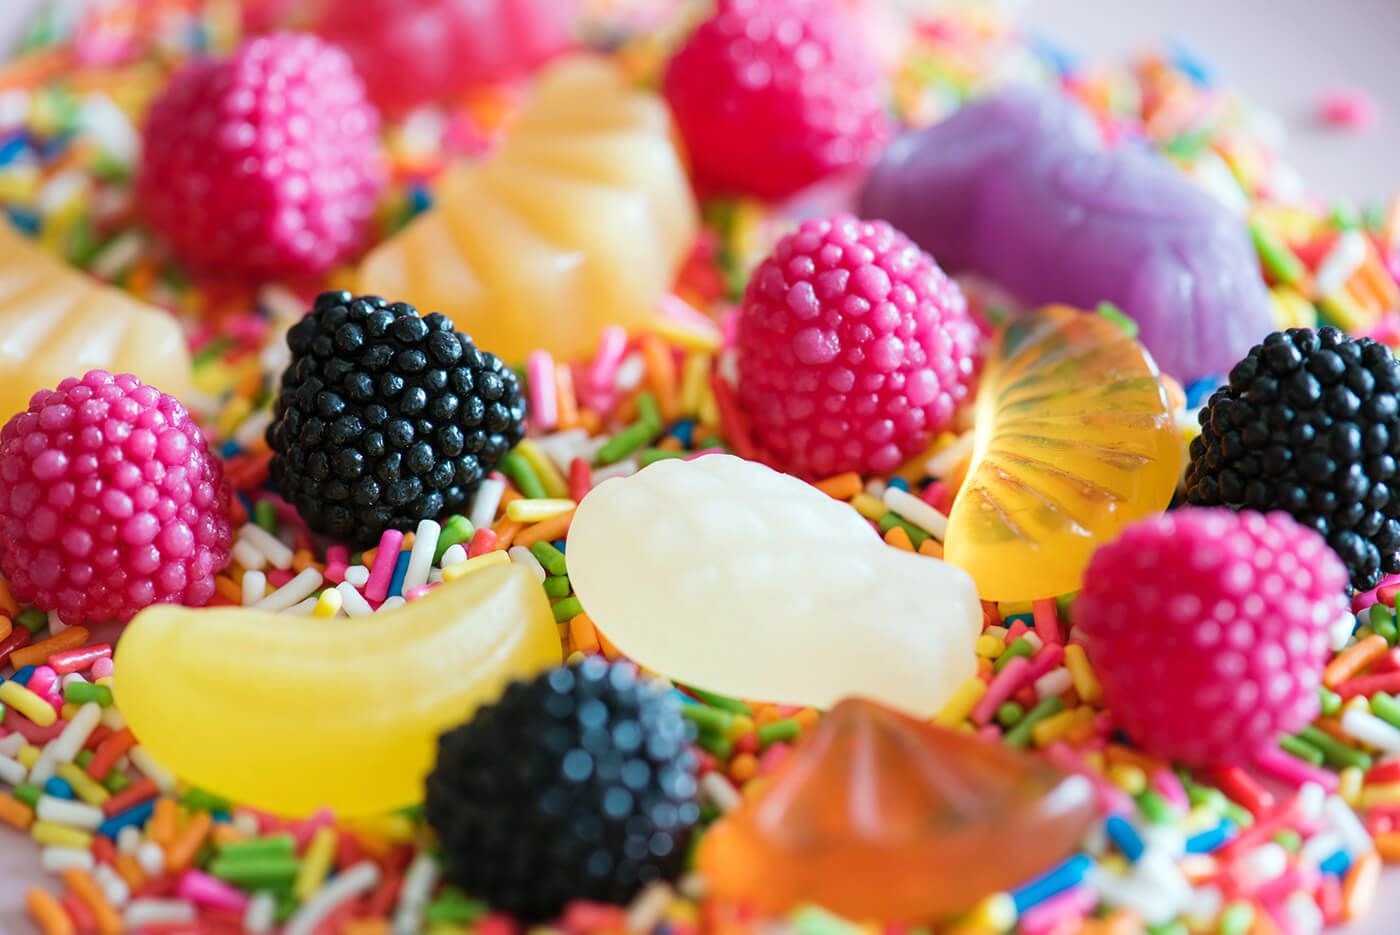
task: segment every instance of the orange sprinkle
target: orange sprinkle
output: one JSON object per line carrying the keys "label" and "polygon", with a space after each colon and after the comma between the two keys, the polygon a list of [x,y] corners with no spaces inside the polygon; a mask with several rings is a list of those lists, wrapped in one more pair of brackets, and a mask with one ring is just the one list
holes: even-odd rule
{"label": "orange sprinkle", "polygon": [[566,534],[574,515],[574,509],[565,512],[531,525],[521,530],[514,538],[514,544],[527,547],[542,541],[550,541],[561,538]]}
{"label": "orange sprinkle", "polygon": [[1373,904],[1378,888],[1381,870],[1381,859],[1375,851],[1368,851],[1353,862],[1346,875],[1343,886],[1342,914],[1344,919],[1353,920],[1364,916]]}
{"label": "orange sprinkle", "polygon": [[515,538],[524,528],[524,524],[504,518],[494,524],[493,529],[497,535],[495,550],[501,551],[509,549],[513,543]]}
{"label": "orange sprinkle", "polygon": [[571,619],[568,624],[570,642],[574,649],[587,653],[595,653],[599,651],[600,645],[596,629],[590,618],[585,613],[580,613]]}
{"label": "orange sprinkle", "polygon": [[1374,841],[1380,858],[1389,863],[1400,862],[1400,831],[1392,831],[1375,834]]}
{"label": "orange sprinkle", "polygon": [[639,343],[645,365],[646,383],[656,400],[659,412],[665,422],[670,423],[680,416],[680,407],[677,392],[677,375],[674,357],[670,348],[659,335],[649,333],[642,336]]}
{"label": "orange sprinkle", "polygon": [[804,735],[809,730],[816,726],[819,721],[821,716],[820,712],[812,708],[805,708],[793,714],[793,719],[798,723]]}
{"label": "orange sprinkle", "polygon": [[753,715],[753,719],[755,726],[764,726],[784,719],[783,715],[779,709],[772,705],[765,705],[756,708]]}
{"label": "orange sprinkle", "polygon": [[7,580],[0,576],[0,611],[2,611],[8,616],[12,618],[19,614],[19,608],[17,603],[11,595],[10,588]]}
{"label": "orange sprinkle", "polygon": [[48,892],[35,888],[26,892],[25,903],[29,915],[46,935],[74,935],[75,928],[70,918],[57,901]]}
{"label": "orange sprinkle", "polygon": [[128,885],[133,892],[139,890],[146,883],[146,876],[137,859],[131,854],[118,854],[111,864],[117,873]]}
{"label": "orange sprinkle", "polygon": [[214,825],[210,833],[210,840],[216,847],[220,847],[245,841],[247,836],[230,822],[223,822]]}
{"label": "orange sprinkle", "polygon": [[389,923],[381,919],[352,919],[343,924],[339,930],[340,935],[389,935],[390,931]]}
{"label": "orange sprinkle", "polygon": [[30,807],[8,794],[0,793],[0,820],[18,830],[25,831],[32,825],[35,816]]}
{"label": "orange sprinkle", "polygon": [[1372,634],[1338,654],[1325,668],[1323,674],[1323,685],[1332,688],[1356,675],[1385,653],[1390,648],[1385,639],[1377,634]]}
{"label": "orange sprinkle", "polygon": [[0,616],[0,642],[12,634],[13,626],[12,621],[6,617]]}
{"label": "orange sprinkle", "polygon": [[191,862],[208,835],[212,826],[212,816],[207,812],[200,811],[196,814],[174,840],[166,849],[168,867],[170,872],[177,873],[184,870]]}
{"label": "orange sprinkle", "polygon": [[177,836],[178,807],[174,799],[162,798],[157,800],[150,822],[147,828],[147,837],[161,845],[163,849],[168,849]]}
{"label": "orange sprinkle", "polygon": [[607,638],[603,633],[594,626],[594,631],[599,643],[602,652],[607,659],[614,660],[621,656],[620,652]]}
{"label": "orange sprinkle", "polygon": [[990,677],[993,673],[993,665],[992,660],[978,655],[977,660],[978,675],[981,677]]}
{"label": "orange sprinkle", "polygon": [[89,631],[83,626],[74,626],[46,639],[14,651],[10,657],[10,664],[17,670],[27,665],[43,665],[51,655],[84,646],[89,641]]}
{"label": "orange sprinkle", "polygon": [[555,363],[555,380],[559,429],[566,430],[576,426],[579,418],[578,404],[573,379],[572,369],[567,363]]}
{"label": "orange sprinkle", "polygon": [[578,427],[583,429],[590,435],[595,435],[599,434],[602,424],[602,420],[599,414],[590,409],[580,410],[578,422]]}
{"label": "orange sprinkle", "polygon": [[931,537],[920,544],[918,550],[919,554],[935,558],[942,559],[944,555],[943,545]]}
{"label": "orange sprinkle", "polygon": [[315,567],[322,570],[322,566],[317,562],[313,553],[308,550],[303,549],[295,552],[292,561],[292,570],[298,572],[302,571],[309,567]]}
{"label": "orange sprinkle", "polygon": [[69,888],[93,913],[100,935],[122,935],[123,923],[121,916],[105,897],[101,890],[88,872],[80,867],[69,867],[63,871],[62,877]]}
{"label": "orange sprinkle", "polygon": [[886,543],[893,547],[904,551],[913,552],[914,547],[908,533],[901,527],[896,525],[887,530],[883,538]]}
{"label": "orange sprinkle", "polygon": [[237,604],[242,604],[242,592],[241,585],[232,578],[226,575],[220,574],[215,577],[215,590],[217,594]]}
{"label": "orange sprinkle", "polygon": [[757,775],[758,767],[757,757],[750,753],[742,753],[733,757],[729,766],[729,772],[732,779],[737,783],[743,783]]}
{"label": "orange sprinkle", "polygon": [[673,436],[668,435],[659,442],[656,447],[660,450],[677,452],[682,450],[681,442]]}
{"label": "orange sprinkle", "polygon": [[817,489],[838,500],[850,500],[862,491],[863,485],[859,474],[853,471],[831,476],[814,484]]}

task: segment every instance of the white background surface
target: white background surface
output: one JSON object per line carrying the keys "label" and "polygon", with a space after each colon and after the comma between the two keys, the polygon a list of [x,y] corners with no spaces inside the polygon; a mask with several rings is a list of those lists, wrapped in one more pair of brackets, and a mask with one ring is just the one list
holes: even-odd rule
{"label": "white background surface", "polygon": [[[1025,6],[1026,21],[1057,42],[1092,59],[1125,55],[1146,44],[1170,38],[1182,39],[1215,66],[1221,81],[1240,88],[1282,118],[1292,137],[1284,151],[1313,189],[1327,195],[1379,200],[1400,186],[1400,109],[1394,89],[1400,80],[1400,0],[1038,0]],[[41,879],[33,866],[36,854],[27,842],[9,830],[0,830],[0,935],[25,935],[33,931],[20,908],[25,887]],[[1319,128],[1314,109],[1322,89],[1336,85],[1361,86],[1377,97],[1381,125],[1362,135]],[[1354,929],[1352,935],[1397,935],[1400,931],[1400,877],[1392,871],[1384,884],[1381,903],[1365,925]],[[47,0],[0,0],[0,57],[19,20]]]}

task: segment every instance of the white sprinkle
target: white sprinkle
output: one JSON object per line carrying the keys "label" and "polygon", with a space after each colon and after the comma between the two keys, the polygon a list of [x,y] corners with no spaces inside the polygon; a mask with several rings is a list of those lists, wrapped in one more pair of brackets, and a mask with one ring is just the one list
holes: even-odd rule
{"label": "white sprinkle", "polygon": [[242,593],[241,602],[243,607],[251,607],[266,596],[266,576],[261,570],[250,570],[245,572],[242,581]]}
{"label": "white sprinkle", "polygon": [[88,268],[90,273],[102,279],[109,280],[114,279],[139,258],[146,246],[145,239],[135,230],[129,229],[108,243],[93,259]]}
{"label": "white sprinkle", "polygon": [[162,792],[168,794],[174,789],[176,781],[173,775],[153,759],[141,746],[136,746],[129,753],[131,763],[147,778],[151,779]]}
{"label": "white sprinkle", "polygon": [[699,788],[702,797],[718,808],[723,813],[727,813],[739,807],[742,801],[738,792],[730,782],[717,772],[712,771],[701,778]]}
{"label": "white sprinkle", "polygon": [[1145,846],[1145,851],[1162,855],[1168,862],[1173,864],[1185,854],[1185,834],[1177,827],[1153,824],[1149,824],[1141,830],[1141,836]]}
{"label": "white sprinkle", "polygon": [[1345,288],[1346,284],[1364,264],[1368,253],[1368,243],[1365,234],[1358,230],[1350,230],[1343,233],[1319,265],[1314,281],[1316,295],[1326,298],[1335,295]]}
{"label": "white sprinkle", "polygon": [[945,479],[954,471],[963,460],[972,454],[975,442],[975,435],[971,430],[962,435],[955,441],[929,458],[924,466],[928,474],[936,478]]}
{"label": "white sprinkle", "polygon": [[1341,729],[1350,736],[1387,753],[1400,753],[1400,731],[1385,721],[1366,711],[1354,708],[1346,711],[1342,716]]}
{"label": "white sprinkle", "polygon": [[138,849],[136,853],[136,860],[148,877],[156,877],[163,873],[165,868],[165,853],[159,844],[153,841],[146,841]]}
{"label": "white sprinkle", "polygon": [[636,459],[628,458],[613,464],[597,468],[593,472],[593,479],[595,486],[606,480],[616,477],[626,477],[636,473],[640,469]]}
{"label": "white sprinkle", "polygon": [[1281,846],[1273,842],[1267,842],[1240,856],[1236,864],[1242,871],[1241,876],[1250,886],[1256,886],[1278,877],[1286,870],[1288,862],[1288,854]]}
{"label": "white sprinkle", "polygon": [[1288,896],[1284,904],[1284,913],[1292,924],[1290,929],[1297,935],[1317,935],[1322,931],[1325,919],[1322,912],[1311,895],[1305,892],[1295,891]]}
{"label": "white sprinkle", "polygon": [[47,745],[41,752],[33,767],[29,771],[29,783],[41,787],[56,774],[57,759]]}
{"label": "white sprinkle", "polygon": [[47,746],[52,753],[56,763],[68,763],[73,761],[86,743],[93,731],[101,721],[102,707],[95,702],[87,702],[80,707],[57,738]]}
{"label": "white sprinkle", "polygon": [[571,429],[534,439],[535,444],[555,465],[562,472],[567,472],[574,457],[583,456],[588,439],[587,431],[581,429]]}
{"label": "white sprinkle", "polygon": [[511,561],[526,567],[539,582],[543,582],[547,576],[546,571],[529,549],[522,546],[513,546],[507,551]]}
{"label": "white sprinkle", "polygon": [[260,825],[256,817],[249,812],[241,811],[234,814],[231,821],[232,825],[246,837],[258,837],[261,833]]}
{"label": "white sprinkle", "polygon": [[440,875],[439,865],[435,859],[426,853],[419,853],[410,865],[404,876],[392,922],[392,935],[416,935],[422,924],[422,913]]}
{"label": "white sprinkle", "polygon": [[119,830],[116,840],[116,847],[118,852],[122,854],[135,855],[142,842],[142,831],[134,825],[126,825]]}
{"label": "white sprinkle", "polygon": [[882,500],[888,485],[884,481],[877,478],[873,478],[866,482],[863,491],[865,495],[878,500]]}
{"label": "white sprinkle", "polygon": [[1044,643],[1041,637],[1032,630],[1027,630],[1021,634],[1020,639],[1024,639],[1027,644],[1031,646],[1033,654],[1038,652],[1044,647]]}
{"label": "white sprinkle", "polygon": [[285,611],[309,597],[323,584],[323,576],[315,567],[307,567],[280,588],[253,605],[254,609],[272,611]]}
{"label": "white sprinkle", "polygon": [[441,532],[441,527],[436,521],[429,519],[421,520],[415,530],[415,537],[402,585],[402,591],[406,593],[414,588],[426,584]]}
{"label": "white sprinkle", "polygon": [[380,872],[372,861],[362,861],[334,877],[300,906],[283,929],[284,935],[309,935],[326,918],[344,904],[359,894],[372,888],[379,882]]}
{"label": "white sprinkle", "polygon": [[119,731],[127,726],[125,720],[120,711],[115,705],[103,709],[101,724],[114,731]]}
{"label": "white sprinkle", "polygon": [[95,829],[106,819],[101,809],[81,802],[62,799],[47,795],[41,795],[36,805],[35,812],[37,818],[68,826],[90,830]]}
{"label": "white sprinkle", "polygon": [[370,569],[363,565],[355,565],[347,567],[344,576],[344,581],[349,583],[356,588],[364,587],[368,582],[370,575]]}
{"label": "white sprinkle", "polygon": [[105,152],[123,165],[130,165],[135,162],[140,148],[139,135],[126,115],[105,93],[93,91],[84,97],[79,119],[84,133],[96,142]]}
{"label": "white sprinkle", "polygon": [[1170,894],[1156,889],[1150,884],[1138,880],[1119,877],[1096,867],[1090,871],[1089,883],[1100,895],[1105,902],[1131,910],[1149,924],[1159,924],[1167,922],[1177,915],[1178,908]]}
{"label": "white sprinkle", "polygon": [[1346,842],[1341,835],[1332,831],[1324,831],[1309,838],[1302,846],[1299,851],[1300,855],[1308,861],[1314,864],[1320,864],[1333,854],[1346,849]]}
{"label": "white sprinkle", "polygon": [[456,564],[464,563],[468,558],[467,551],[464,545],[460,543],[456,543],[449,547],[443,554],[440,564],[441,568],[446,568]]}
{"label": "white sprinkle", "polygon": [[272,421],[273,415],[269,409],[260,409],[249,416],[242,422],[233,434],[233,439],[240,447],[247,449],[257,444],[265,435],[265,431]]}
{"label": "white sprinkle", "polygon": [[27,745],[27,740],[22,734],[16,733],[12,733],[3,738],[0,738],[0,755],[12,757],[18,754],[19,750]]}
{"label": "white sprinkle", "polygon": [[130,900],[131,894],[129,885],[125,882],[109,864],[98,864],[94,869],[93,875],[95,882],[99,885],[108,901],[114,906],[120,908],[126,905]]}
{"label": "white sprinkle", "polygon": [[0,128],[9,128],[24,125],[30,108],[30,93],[18,88],[6,91],[0,92]]}
{"label": "white sprinkle", "polygon": [[1352,637],[1360,622],[1357,617],[1348,612],[1344,612],[1329,626],[1328,633],[1329,646],[1333,652],[1338,652],[1345,648],[1351,641]]}
{"label": "white sprinkle", "polygon": [[390,611],[401,607],[406,603],[406,599],[400,595],[395,595],[389,597],[382,603],[377,612]]}
{"label": "white sprinkle", "polygon": [[1349,855],[1353,858],[1357,858],[1373,849],[1374,845],[1370,835],[1351,807],[1340,797],[1334,795],[1328,797],[1323,807],[1323,813],[1328,824],[1341,838]]}
{"label": "white sprinkle", "polygon": [[1060,695],[1074,684],[1068,670],[1063,667],[1057,667],[1034,681],[1034,688],[1039,699]]}
{"label": "white sprinkle", "polygon": [[319,599],[314,595],[303,600],[282,612],[294,616],[310,616],[313,612],[318,603]]}
{"label": "white sprinkle", "polygon": [[307,312],[307,308],[302,299],[285,287],[277,284],[269,284],[262,287],[257,294],[257,302],[275,317],[287,320],[288,324],[294,323],[302,318]]}
{"label": "white sprinkle", "polygon": [[914,525],[924,530],[940,541],[945,537],[948,521],[945,515],[923,500],[900,488],[891,486],[884,491],[883,500],[886,507]]}
{"label": "white sprinkle", "polygon": [[238,535],[241,540],[247,542],[262,553],[273,567],[282,570],[290,569],[294,556],[293,550],[266,530],[254,523],[248,523],[239,529]]}
{"label": "white sprinkle", "polygon": [[1248,210],[1251,203],[1233,173],[1221,157],[1211,150],[1207,149],[1202,152],[1190,169],[1190,173],[1203,188],[1214,196],[1234,215],[1242,217]]}
{"label": "white sprinkle", "polygon": [[0,780],[11,786],[17,786],[22,784],[26,781],[29,770],[21,763],[7,756],[0,756]]}
{"label": "white sprinkle", "polygon": [[1224,898],[1218,887],[1206,885],[1193,890],[1183,913],[1192,929],[1202,931],[1210,931],[1223,906]]}
{"label": "white sprinkle", "polygon": [[168,924],[193,923],[197,916],[195,907],[190,903],[174,900],[138,899],[128,904],[123,915],[124,923],[129,930],[138,930],[143,927]]}
{"label": "white sprinkle", "polygon": [[468,518],[474,529],[490,527],[494,521],[505,487],[504,482],[496,478],[489,477],[481,482],[474,497]]}
{"label": "white sprinkle", "polygon": [[75,170],[66,170],[54,176],[40,189],[36,201],[36,208],[41,216],[51,215],[80,196],[90,185],[90,179]]}
{"label": "white sprinkle", "polygon": [[614,378],[614,387],[624,393],[629,392],[639,386],[645,372],[645,364],[641,355],[634,352],[623,359],[616,370]]}
{"label": "white sprinkle", "polygon": [[249,902],[243,920],[244,931],[253,935],[263,935],[272,931],[275,919],[276,907],[275,897],[270,892],[262,891],[255,894]]}
{"label": "white sprinkle", "polygon": [[63,623],[56,611],[49,611],[47,616],[49,633],[55,636],[70,628],[67,624]]}
{"label": "white sprinkle", "polygon": [[441,584],[445,581],[440,568],[434,568],[429,571],[428,580],[428,584]]}
{"label": "white sprinkle", "polygon": [[78,683],[82,683],[86,684],[87,680],[82,673],[76,672],[71,672],[62,676],[60,680],[60,688],[66,688],[69,684]]}
{"label": "white sprinkle", "polygon": [[1303,784],[1299,790],[1299,804],[1300,822],[1310,824],[1316,823],[1321,817],[1324,810],[1327,793],[1319,783],[1309,781]]}
{"label": "white sprinkle", "polygon": [[336,587],[342,598],[342,608],[349,617],[364,617],[373,613],[373,609],[359,591],[347,581],[343,581]]}
{"label": "white sprinkle", "polygon": [[267,561],[262,552],[245,540],[241,539],[235,542],[231,550],[231,556],[240,566],[246,569],[256,570],[266,567]]}
{"label": "white sprinkle", "polygon": [[48,873],[57,874],[67,869],[75,867],[86,870],[91,870],[95,864],[95,860],[91,852],[80,848],[50,846],[42,849],[41,854],[41,868]]}
{"label": "white sprinkle", "polygon": [[627,910],[626,927],[628,932],[650,932],[660,923],[666,910],[675,899],[675,892],[668,883],[657,881],[650,884],[634,898]]}

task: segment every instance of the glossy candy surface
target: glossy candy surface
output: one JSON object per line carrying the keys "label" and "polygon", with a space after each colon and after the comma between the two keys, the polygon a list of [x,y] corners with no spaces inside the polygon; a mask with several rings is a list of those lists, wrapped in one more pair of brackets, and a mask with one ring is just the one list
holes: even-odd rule
{"label": "glossy candy surface", "polygon": [[478,705],[494,700],[508,681],[528,677],[561,662],[557,631],[537,582],[519,565],[485,568],[393,611],[360,618],[324,620],[243,609],[150,608],[137,616],[123,635],[115,656],[114,690],[120,708],[143,748],[165,767],[202,788],[279,814],[304,815],[326,805],[341,815],[371,814],[420,802],[438,734],[468,717]]}
{"label": "glossy candy surface", "polygon": [[713,894],[771,911],[784,911],[812,901],[847,918],[923,923],[966,909],[985,896],[1018,885],[1068,855],[1093,817],[1092,791],[1086,779],[1064,776],[1038,759],[903,715],[858,697],[840,702],[756,794],[710,829],[702,841],[697,860]]}
{"label": "glossy candy surface", "polygon": [[973,643],[980,629],[980,605],[968,576],[939,560],[889,548],[856,511],[794,478],[730,455],[706,455],[691,461],[662,460],[632,476],[604,481],[581,502],[570,528],[568,562],[574,590],[597,627],[629,658],[670,678],[708,690],[744,698],[827,707],[849,694],[864,694],[918,714],[932,714],[975,669]]}
{"label": "glossy candy surface", "polygon": [[1105,317],[1053,306],[1003,326],[989,354],[978,397],[973,461],[950,513],[945,545],[945,559],[972,574],[983,600],[1016,601],[1050,597],[1076,590],[1094,549],[1133,520],[1167,507],[1179,474],[1181,443],[1153,359],[1117,325]]}
{"label": "glossy candy surface", "polygon": [[132,373],[164,392],[180,399],[190,388],[190,356],[178,323],[160,310],[78,272],[19,233],[0,218],[0,422],[25,409],[34,392],[57,385],[64,378],[93,369]]}
{"label": "glossy candy surface", "polygon": [[594,352],[599,334],[610,323],[632,328],[648,322],[690,247],[698,224],[693,196],[671,137],[671,124],[665,105],[652,94],[630,89],[617,66],[581,55],[555,64],[541,76],[535,97],[500,150],[483,164],[450,170],[436,188],[436,206],[367,256],[360,270],[359,291],[393,297],[427,311],[447,313],[480,346],[513,363],[540,346],[564,357],[581,358]]}

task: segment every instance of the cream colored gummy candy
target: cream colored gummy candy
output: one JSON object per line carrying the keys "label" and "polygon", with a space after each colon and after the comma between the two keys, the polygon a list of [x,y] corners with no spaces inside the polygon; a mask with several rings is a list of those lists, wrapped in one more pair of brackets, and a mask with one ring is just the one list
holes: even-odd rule
{"label": "cream colored gummy candy", "polygon": [[976,673],[974,642],[981,628],[980,603],[970,576],[940,560],[887,547],[870,525],[849,506],[796,479],[755,463],[727,455],[707,455],[691,461],[661,460],[630,477],[609,479],[590,492],[577,509],[568,540],[569,574],[577,595],[598,628],[623,652],[642,665],[681,683],[742,698],[827,708],[845,696],[863,695],[921,715],[933,714],[962,682]]}

